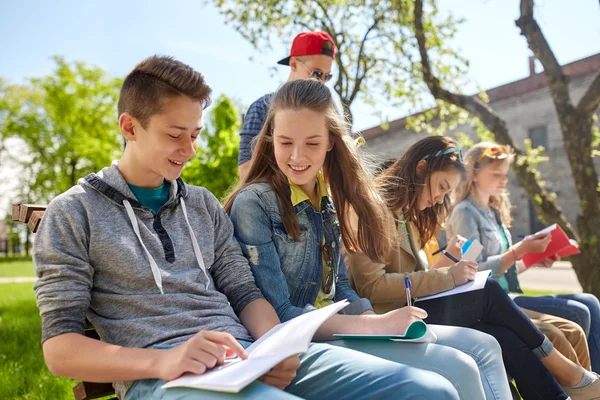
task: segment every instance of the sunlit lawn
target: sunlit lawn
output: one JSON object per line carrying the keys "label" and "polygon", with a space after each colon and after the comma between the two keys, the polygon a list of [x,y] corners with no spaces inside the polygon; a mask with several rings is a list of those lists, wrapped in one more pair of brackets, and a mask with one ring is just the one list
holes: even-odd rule
{"label": "sunlit lawn", "polygon": [[32,261],[15,261],[13,262],[4,262],[0,263],[0,277],[22,277],[35,276]]}

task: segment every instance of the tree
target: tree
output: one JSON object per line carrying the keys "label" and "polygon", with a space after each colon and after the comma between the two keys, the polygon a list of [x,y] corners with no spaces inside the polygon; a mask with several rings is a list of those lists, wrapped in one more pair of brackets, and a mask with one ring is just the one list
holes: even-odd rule
{"label": "tree", "polygon": [[70,64],[60,57],[54,57],[56,67],[53,74],[37,79],[30,79],[26,85],[0,85],[0,137],[17,139],[19,150],[12,158],[23,167],[25,174],[32,180],[26,194],[30,201],[45,202],[74,185],[79,178],[108,164],[117,156],[120,147],[119,134],[116,123],[117,113],[116,105],[122,80],[108,76],[101,68],[87,66],[80,62]]}
{"label": "tree", "polygon": [[507,125],[480,96],[466,96],[443,87],[443,79],[436,75],[429,59],[428,39],[425,24],[430,19],[424,19],[423,0],[416,0],[414,11],[414,27],[422,64],[422,74],[430,92],[438,100],[461,107],[482,123],[494,135],[496,142],[509,145],[515,149],[517,160],[513,167],[520,184],[534,204],[539,217],[545,224],[558,223],[573,237],[579,241],[582,254],[573,259],[574,269],[584,290],[600,296],[600,241],[598,237],[598,226],[600,226],[600,188],[593,160],[600,139],[596,125],[596,111],[600,103],[600,71],[577,105],[572,102],[569,92],[569,77],[565,75],[534,17],[534,0],[521,0],[520,6],[521,16],[516,22],[534,55],[543,64],[563,136],[564,147],[568,158],[581,206],[580,214],[577,219],[577,231],[568,223],[561,209],[554,200],[555,194],[549,194],[540,182],[539,173],[521,150],[514,144]]}
{"label": "tree", "polygon": [[[351,123],[352,119],[351,105],[359,98],[371,106],[385,104],[395,106],[406,106],[409,102],[419,110],[423,107],[420,101],[425,90],[417,65],[416,43],[412,31],[413,0],[257,0],[213,0],[218,10],[234,28],[260,52],[271,48],[271,38],[284,38],[288,49],[293,38],[302,31],[313,30],[323,30],[331,35],[340,54],[334,59],[337,70],[334,88],[340,97],[343,109]],[[447,81],[456,82],[457,88],[460,82],[453,78],[461,74],[464,62],[449,49],[444,47],[446,40],[454,36],[457,21],[450,17],[435,25],[428,19],[425,29],[429,37],[430,46],[435,49],[439,71]],[[431,18],[437,17],[436,0],[428,0],[431,6]]]}
{"label": "tree", "polygon": [[199,147],[196,155],[188,164],[183,172],[182,177],[185,182],[207,188],[219,199],[223,199],[229,188],[237,179],[237,160],[239,148],[239,138],[238,133],[241,128],[241,124],[238,112],[231,100],[226,95],[221,95],[216,102],[210,114],[207,128],[201,131],[199,138]]}

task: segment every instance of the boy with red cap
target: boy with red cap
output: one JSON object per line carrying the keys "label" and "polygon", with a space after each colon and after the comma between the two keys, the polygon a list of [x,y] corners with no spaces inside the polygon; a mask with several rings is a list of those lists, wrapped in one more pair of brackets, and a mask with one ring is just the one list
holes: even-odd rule
{"label": "boy with red cap", "polygon": [[[315,78],[325,82],[329,81],[332,77],[331,72],[332,65],[337,49],[330,35],[325,32],[320,31],[316,32],[302,32],[294,38],[289,56],[279,61],[278,64],[290,66],[291,70],[288,80]],[[260,133],[267,115],[270,101],[273,93],[269,93],[261,97],[250,106],[246,114],[240,134],[240,146],[238,158],[238,173],[240,177],[244,175],[249,167],[252,156],[252,140]]]}

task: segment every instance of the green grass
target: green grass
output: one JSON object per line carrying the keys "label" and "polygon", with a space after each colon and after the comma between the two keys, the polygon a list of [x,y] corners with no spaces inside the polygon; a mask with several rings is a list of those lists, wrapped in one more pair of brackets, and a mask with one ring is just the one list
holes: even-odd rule
{"label": "green grass", "polygon": [[560,291],[544,291],[523,289],[525,297],[526,296],[540,296],[554,294],[567,294],[570,292]]}
{"label": "green grass", "polygon": [[34,269],[32,261],[16,261],[10,262],[0,263],[0,277],[24,277],[35,276]]}
{"label": "green grass", "polygon": [[22,284],[1,284],[0,290],[0,399],[44,399],[73,399],[72,389],[74,382],[68,379],[54,377],[47,369],[43,359],[40,338],[40,319],[32,288],[32,282]]}

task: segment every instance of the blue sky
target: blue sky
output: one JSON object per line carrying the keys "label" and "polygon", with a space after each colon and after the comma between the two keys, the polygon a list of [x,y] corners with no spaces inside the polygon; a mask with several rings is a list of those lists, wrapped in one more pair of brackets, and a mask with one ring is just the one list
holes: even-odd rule
{"label": "blue sky", "polygon": [[[54,65],[50,57],[57,54],[64,56],[70,61],[79,60],[99,66],[116,76],[123,76],[140,60],[155,53],[172,55],[201,71],[217,94],[224,93],[247,105],[263,94],[273,90],[288,77],[287,67],[277,67],[277,74],[272,74],[276,61],[286,55],[287,45],[276,39],[274,52],[259,54],[237,33],[227,25],[215,9],[199,0],[145,1],[83,1],[66,0],[51,2],[37,0],[3,1],[0,7],[0,76],[12,82],[22,82],[24,78],[44,75],[51,72]],[[521,78],[528,74],[528,48],[513,21],[518,17],[519,0],[438,0],[442,13],[450,13],[465,20],[453,45],[471,64],[469,79],[473,89],[477,87],[489,88]],[[568,8],[565,1],[538,0],[536,12],[543,29],[561,64],[600,52],[600,9],[597,0],[570,0]],[[357,102],[354,107],[355,128],[364,129],[380,123],[373,110]],[[403,117],[403,110],[386,108],[384,114],[391,119]]]}

